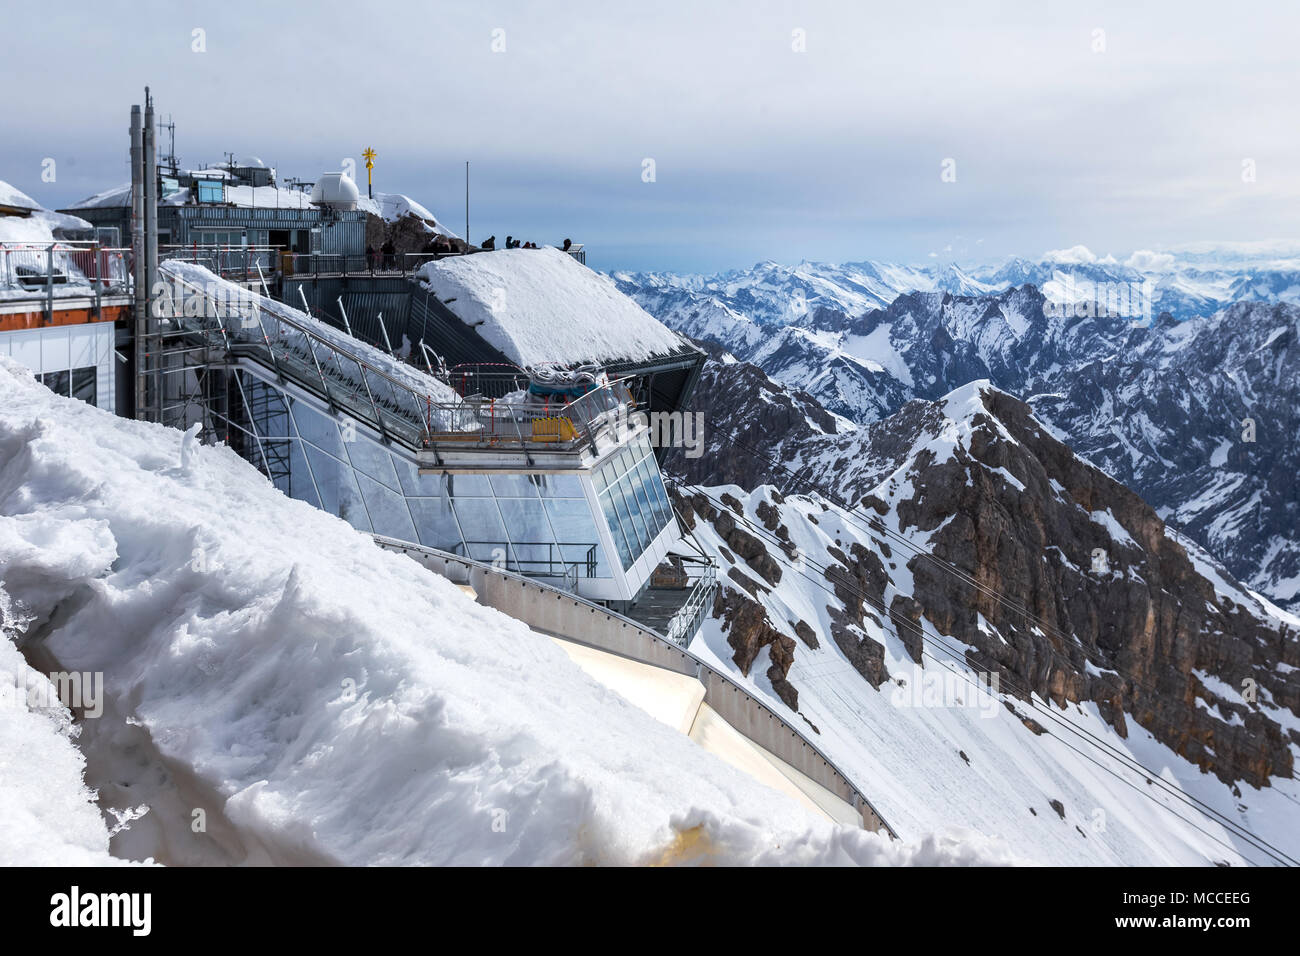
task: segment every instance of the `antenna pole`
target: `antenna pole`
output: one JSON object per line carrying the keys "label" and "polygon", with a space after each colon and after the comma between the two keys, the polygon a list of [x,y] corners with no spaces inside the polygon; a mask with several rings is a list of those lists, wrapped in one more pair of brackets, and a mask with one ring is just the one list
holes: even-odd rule
{"label": "antenna pole", "polygon": [[470,215],[469,210],[470,206],[469,193],[469,171],[470,163],[466,160],[465,199],[465,242],[470,245]]}

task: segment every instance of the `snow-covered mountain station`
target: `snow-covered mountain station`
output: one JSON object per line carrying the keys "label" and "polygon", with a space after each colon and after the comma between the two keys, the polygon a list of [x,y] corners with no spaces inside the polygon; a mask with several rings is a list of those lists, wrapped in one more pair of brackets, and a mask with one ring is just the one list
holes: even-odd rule
{"label": "snow-covered mountain station", "polygon": [[[681,522],[659,470],[704,365],[704,352],[654,319],[568,249],[483,250],[458,239],[411,199],[367,203],[347,176],[327,173],[312,189],[284,189],[264,166],[229,163],[189,172],[157,165],[152,104],[132,112],[133,182],[52,214],[12,189],[0,227],[0,252],[8,264],[0,352],[18,362],[4,366],[8,441],[45,421],[76,429],[114,463],[116,495],[151,494],[160,513],[153,546],[183,554],[182,568],[221,578],[233,541],[285,522],[291,498],[330,516],[328,537],[349,543],[347,562],[390,568],[398,555],[407,574],[431,574],[456,586],[444,592],[420,580],[457,609],[411,611],[410,629],[453,629],[446,639],[471,638],[456,622],[470,601],[515,619],[527,635],[560,645],[559,666],[614,692],[778,801],[776,818],[880,831],[885,844],[862,844],[843,859],[888,852],[890,830],[859,783],[827,757],[809,732],[690,648],[715,600],[716,563]],[[37,545],[4,558],[4,624],[32,659],[66,667],[104,652],[89,632],[53,622],[48,563],[69,555]],[[156,811],[157,823],[127,822],[113,840],[119,855],[175,862],[236,861],[239,851],[185,838]],[[120,720],[143,721],[157,741],[176,730],[169,717],[128,714],[127,687],[161,687],[162,672],[130,670],[142,649],[128,642],[92,668],[106,675],[107,708]],[[361,863],[322,833],[297,849],[222,810],[248,858],[287,863],[300,853]],[[440,240],[422,253],[373,254],[361,244],[369,207]],[[210,515],[187,531],[165,520],[180,509],[171,484],[222,472]],[[88,769],[121,775],[120,730],[83,734]],[[4,495],[12,503],[33,492],[33,459],[7,444]],[[48,387],[97,410],[50,405],[23,383],[24,364]],[[155,471],[162,455],[181,463],[147,494],[128,473]],[[59,858],[76,861],[102,843],[90,823]],[[154,759],[200,765],[217,752],[179,754],[159,741]],[[313,611],[304,606],[288,633],[318,641]],[[653,847],[631,849],[595,849],[593,859],[630,861]],[[37,788],[24,812],[40,815],[51,791]],[[977,853],[973,845],[924,850],[938,857]],[[218,772],[213,799],[236,782]],[[366,600],[407,602],[380,589]],[[680,811],[697,803],[692,797],[662,804]],[[286,570],[302,561],[285,541]],[[169,575],[166,557],[143,575]],[[82,367],[95,369],[93,386],[82,385]],[[9,662],[15,681],[24,681],[22,663]],[[129,559],[119,536],[116,564]],[[257,471],[274,492],[256,490]],[[134,805],[115,810],[134,822]]]}
{"label": "snow-covered mountain station", "polygon": [[359,186],[347,168],[293,178],[251,156],[182,164],[148,95],[113,148],[129,158],[130,181],[85,180],[88,199],[42,203],[43,190],[0,183],[0,762],[0,860],[10,863],[217,865],[807,863],[1267,866],[1300,862],[1300,563],[1294,531],[1300,260],[1191,252],[1096,257],[1082,246],[996,265],[776,262],[711,274],[591,270],[607,245],[473,242],[457,231],[414,196]]}

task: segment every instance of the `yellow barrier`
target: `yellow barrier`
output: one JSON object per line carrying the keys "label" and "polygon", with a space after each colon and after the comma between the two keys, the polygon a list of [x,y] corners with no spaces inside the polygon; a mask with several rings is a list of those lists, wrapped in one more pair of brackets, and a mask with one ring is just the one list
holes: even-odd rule
{"label": "yellow barrier", "polygon": [[531,430],[532,440],[536,442],[555,442],[570,441],[576,437],[576,430],[571,420],[562,417],[533,418]]}

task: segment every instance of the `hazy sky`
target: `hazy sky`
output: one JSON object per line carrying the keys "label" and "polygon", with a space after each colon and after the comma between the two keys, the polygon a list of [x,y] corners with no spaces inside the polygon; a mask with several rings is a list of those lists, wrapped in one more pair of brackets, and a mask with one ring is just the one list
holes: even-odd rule
{"label": "hazy sky", "polygon": [[[460,232],[464,229],[463,162],[472,161],[471,238],[585,241],[593,267],[711,271],[765,260],[976,261],[1084,244],[1100,255],[1195,241],[1294,238],[1300,203],[1300,4],[1031,2],[983,3],[527,2],[425,3],[126,3],[115,15],[105,4],[63,1],[30,16],[7,16],[0,73],[10,94],[0,128],[0,176],[54,208],[127,180],[129,108],[150,84],[160,111],[175,117],[177,151],[184,166],[216,161],[226,152],[259,156],[285,174],[311,180],[369,145],[378,151],[375,188],[411,194]],[[42,160],[55,159],[56,182],[41,182]],[[946,159],[954,160],[956,182],[941,180]],[[203,29],[206,52],[195,52],[194,29]],[[654,160],[654,182],[642,181],[646,159]],[[1242,181],[1245,161],[1253,162],[1254,182]]]}

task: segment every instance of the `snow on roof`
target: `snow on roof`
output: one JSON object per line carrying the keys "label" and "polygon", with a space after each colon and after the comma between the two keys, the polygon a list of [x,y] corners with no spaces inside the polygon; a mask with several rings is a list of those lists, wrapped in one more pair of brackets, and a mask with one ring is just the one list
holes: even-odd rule
{"label": "snow on roof", "polygon": [[0,215],[0,242],[11,243],[49,243],[54,241],[51,225],[45,218],[35,215],[28,217],[10,216]]}
{"label": "snow on roof", "polygon": [[5,181],[0,180],[0,205],[13,207],[21,209],[36,209],[40,208],[39,204],[28,195]]}
{"label": "snow on roof", "polygon": [[395,222],[409,215],[424,222],[429,232],[452,237],[456,236],[425,207],[405,194],[376,192],[373,199],[368,197],[360,197],[357,204],[359,209],[382,218],[387,222]]}
{"label": "snow on roof", "polygon": [[[287,189],[276,186],[262,186],[236,185],[225,187],[225,202],[236,206],[251,208],[280,208],[309,209],[316,208],[312,205],[310,194],[298,189]],[[168,200],[168,204],[183,205],[191,202],[188,190],[183,190]]]}
{"label": "snow on roof", "polygon": [[510,359],[524,367],[551,362],[572,363],[584,361],[641,360],[682,349],[684,341],[616,288],[611,280],[583,266],[562,251],[548,247],[537,249],[513,249],[443,259],[423,265],[418,275],[455,315]]}
{"label": "snow on roof", "polygon": [[131,201],[131,182],[126,183],[116,186],[65,207],[73,209],[84,208],[101,208],[106,207],[129,206]]}
{"label": "snow on roof", "polygon": [[[225,189],[225,202],[239,207],[254,208],[312,209],[310,195],[302,190],[269,186],[227,185]],[[73,204],[65,208],[76,209],[130,206],[132,185],[128,182]],[[182,189],[170,197],[160,200],[159,205],[175,206],[190,205],[195,202],[189,189]],[[221,171],[217,171],[211,176],[226,175]]]}
{"label": "snow on roof", "polygon": [[[10,449],[0,501],[0,545],[13,598],[40,621],[59,608],[59,624],[43,640],[64,668],[103,675],[104,698],[147,733],[157,754],[216,796],[236,839],[281,858],[350,864],[621,864],[665,860],[685,832],[717,863],[936,863],[984,859],[970,844],[894,843],[883,835],[831,824],[729,765],[586,675],[552,639],[477,602],[414,560],[380,549],[340,518],[286,497],[228,446],[201,446],[177,430],[123,418],[47,390],[13,360],[0,356],[0,447]],[[48,749],[24,745],[46,732],[21,708],[0,708],[0,730],[20,734],[0,792],[0,863],[12,856],[6,834],[43,813],[47,829],[90,828],[89,814],[64,811],[86,797],[68,747],[52,774],[41,760]],[[122,779],[141,779],[140,758],[107,745],[99,754]],[[6,792],[18,774],[44,788],[12,809]],[[27,865],[59,859],[54,841],[34,840]],[[154,783],[153,807],[178,795]],[[139,835],[166,850],[168,833]],[[172,832],[189,840],[187,811]],[[509,819],[506,838],[492,823]],[[170,826],[164,813],[151,826]]]}
{"label": "snow on roof", "polygon": [[31,216],[0,215],[0,241],[11,242],[49,242],[54,240],[52,229],[92,231],[93,225],[81,218],[51,211],[43,208],[35,199],[0,179],[0,206],[31,210]]}

